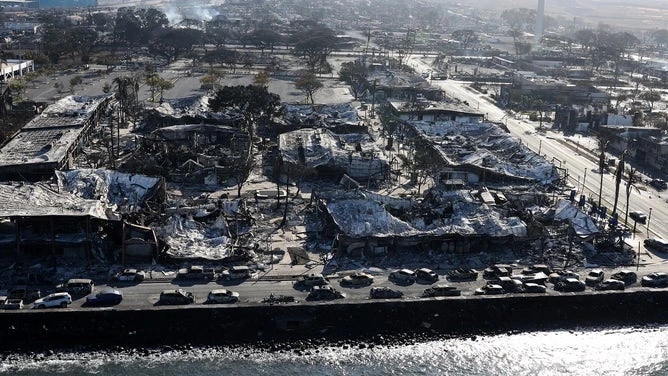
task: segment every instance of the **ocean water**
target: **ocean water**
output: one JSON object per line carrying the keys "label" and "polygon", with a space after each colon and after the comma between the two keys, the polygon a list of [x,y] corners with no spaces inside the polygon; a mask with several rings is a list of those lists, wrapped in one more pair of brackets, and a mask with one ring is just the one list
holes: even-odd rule
{"label": "ocean water", "polygon": [[398,345],[387,344],[361,349],[352,343],[346,348],[340,345],[306,349],[299,354],[292,350],[274,352],[249,348],[192,348],[184,350],[168,350],[152,351],[143,356],[125,351],[75,352],[56,352],[45,354],[13,354],[4,356],[0,365],[0,373],[18,375],[172,375],[333,375],[512,375],[668,375],[668,326],[646,328],[623,328],[575,331],[530,332],[508,335],[497,335],[427,341]]}

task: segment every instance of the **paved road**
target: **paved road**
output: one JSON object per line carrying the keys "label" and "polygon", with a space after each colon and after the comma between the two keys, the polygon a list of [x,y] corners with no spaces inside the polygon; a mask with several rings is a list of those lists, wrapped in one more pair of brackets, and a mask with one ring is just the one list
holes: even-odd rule
{"label": "paved road", "polygon": [[[448,96],[468,102],[472,108],[484,113],[490,121],[504,123],[510,132],[533,150],[554,160],[555,165],[567,169],[571,183],[582,191],[582,183],[584,183],[584,192],[587,197],[591,197],[598,202],[601,175],[596,173],[598,166],[596,159],[589,153],[581,152],[576,143],[575,148],[566,146],[567,142],[561,133],[548,131],[543,134],[536,132],[539,123],[513,118],[504,110],[491,103],[488,96],[479,93],[468,88],[468,83],[453,80],[432,81],[432,85],[442,88]],[[648,224],[650,228],[649,235],[668,239],[668,211],[668,207],[665,197],[661,197],[660,193],[650,187],[641,186],[639,190],[632,190],[629,202],[629,211],[641,211],[647,214],[652,207],[652,216]],[[613,174],[608,173],[603,175],[603,205],[608,207],[608,214],[612,210],[614,198],[615,185]],[[626,194],[622,183],[618,205],[622,221],[626,208]],[[421,58],[415,58],[411,61],[417,65],[419,71],[431,69],[430,65]],[[640,232],[636,238],[640,241],[647,236],[647,226],[638,224],[637,228]],[[633,226],[632,221],[629,226]]]}

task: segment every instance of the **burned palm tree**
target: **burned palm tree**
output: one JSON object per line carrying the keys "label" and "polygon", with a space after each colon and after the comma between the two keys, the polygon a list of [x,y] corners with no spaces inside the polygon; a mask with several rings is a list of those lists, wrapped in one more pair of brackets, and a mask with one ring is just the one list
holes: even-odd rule
{"label": "burned palm tree", "polygon": [[635,184],[640,181],[640,175],[637,170],[633,168],[629,168],[627,171],[626,194],[626,203],[625,224],[628,220],[629,210],[629,203],[631,191],[634,187],[638,192],[638,188]]}
{"label": "burned palm tree", "polygon": [[600,180],[599,197],[598,206],[600,209],[602,202],[603,177],[606,161],[606,152],[609,145],[609,141],[606,137],[599,133],[599,137],[597,139],[599,154],[599,166]]}
{"label": "burned palm tree", "polygon": [[615,189],[614,204],[612,214],[613,218],[617,211],[620,187],[622,181],[625,164],[625,158],[628,153],[628,150],[625,150],[621,157],[615,172]]}

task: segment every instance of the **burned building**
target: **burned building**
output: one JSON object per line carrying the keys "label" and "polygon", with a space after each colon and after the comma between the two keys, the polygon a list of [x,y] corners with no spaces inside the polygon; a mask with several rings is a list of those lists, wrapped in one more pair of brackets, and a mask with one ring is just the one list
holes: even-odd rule
{"label": "burned building", "polygon": [[[610,99],[608,94],[599,90],[591,85],[577,85],[565,80],[542,76],[540,76],[532,72],[523,71],[515,72],[515,76],[511,85],[502,85],[498,102],[502,107],[517,108],[528,110],[544,110],[549,107],[553,107],[557,105],[565,106],[578,105],[600,105],[606,108],[609,103]],[[542,105],[537,106],[538,100],[542,101]]]}
{"label": "burned building", "polygon": [[186,124],[159,128],[145,136],[139,137],[140,150],[124,163],[119,169],[126,171],[133,171],[166,177],[169,181],[180,182],[215,184],[236,178],[247,173],[250,163],[251,140],[247,132],[242,131],[235,127],[212,124]]}
{"label": "burned building", "polygon": [[21,179],[38,180],[53,175],[54,171],[73,167],[73,161],[97,124],[101,115],[112,96],[106,95],[94,97],[69,96],[48,107],[25,126],[0,149],[0,177],[7,179],[17,178]]}
{"label": "burned building", "polygon": [[367,134],[337,134],[325,129],[312,129],[308,128],[282,134],[279,137],[279,145],[280,155],[284,166],[292,166],[292,170],[304,169],[322,177],[330,177],[337,181],[345,174],[361,182],[385,180],[389,172],[389,160]]}

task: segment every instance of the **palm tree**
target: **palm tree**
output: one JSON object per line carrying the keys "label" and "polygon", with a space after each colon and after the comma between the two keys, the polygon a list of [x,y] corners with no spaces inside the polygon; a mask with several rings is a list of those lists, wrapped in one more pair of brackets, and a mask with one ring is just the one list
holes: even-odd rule
{"label": "palm tree", "polygon": [[600,182],[599,197],[598,206],[600,209],[602,202],[602,197],[603,177],[606,160],[606,151],[609,145],[609,140],[603,134],[599,133],[599,137],[597,139],[599,154],[599,164]]}
{"label": "palm tree", "polygon": [[626,196],[626,204],[625,223],[627,223],[629,211],[629,205],[630,195],[632,188],[635,188],[637,192],[638,190],[635,184],[640,181],[640,175],[637,170],[631,167],[627,171]]}
{"label": "palm tree", "polygon": [[625,163],[625,158],[628,153],[628,150],[625,150],[622,154],[615,173],[615,189],[614,204],[612,214],[613,217],[616,214],[620,187],[623,176],[623,174]]}

